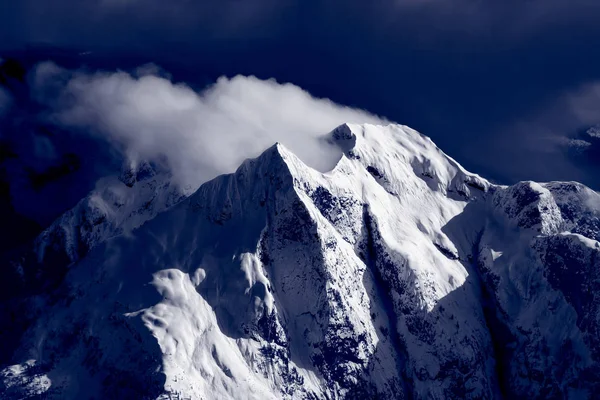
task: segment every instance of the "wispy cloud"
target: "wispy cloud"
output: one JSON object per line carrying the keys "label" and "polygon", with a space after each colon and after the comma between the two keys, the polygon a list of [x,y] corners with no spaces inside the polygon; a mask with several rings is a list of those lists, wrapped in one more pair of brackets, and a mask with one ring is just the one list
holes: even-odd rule
{"label": "wispy cloud", "polygon": [[590,82],[580,87],[571,93],[568,93],[565,97],[566,107],[572,115],[572,119],[576,124],[583,125],[597,124],[600,120],[600,82]]}
{"label": "wispy cloud", "polygon": [[150,74],[148,69],[139,77],[124,72],[110,73],[101,72],[89,74],[62,70],[52,64],[45,63],[38,66],[35,76],[36,90],[43,94],[50,88],[59,87],[61,101],[51,100],[55,107],[55,117],[60,124],[105,137],[114,143],[134,162],[141,159],[158,161],[165,158],[181,184],[195,186],[219,174],[233,171],[244,159],[256,156],[277,141],[286,145],[308,164],[319,169],[330,168],[340,151],[325,144],[320,138],[343,122],[361,122],[382,123],[381,119],[363,111],[337,105],[326,99],[317,99],[298,87],[290,84],[279,84],[273,80],[264,81],[253,77],[220,78],[214,85],[199,93],[182,84],[176,84],[165,78]]}
{"label": "wispy cloud", "polygon": [[576,179],[594,187],[600,187],[600,180],[597,176],[597,169],[600,164],[600,159],[595,160],[600,154],[600,141],[595,135],[594,126],[600,123],[600,84],[594,81],[565,92],[536,112],[511,125],[504,128],[502,135],[497,135],[496,143],[500,159],[503,151],[509,148],[516,149],[517,159],[511,161],[507,168],[531,170],[541,180]]}
{"label": "wispy cloud", "polygon": [[[111,0],[53,1],[24,0],[0,6],[0,19],[0,48],[15,41],[42,41],[93,52],[83,63],[96,57],[105,65],[126,67],[152,60],[168,67],[178,79],[201,85],[221,74],[253,74],[293,82],[319,95],[370,109],[422,130],[468,167],[508,183],[529,177],[537,179],[568,177],[547,165],[561,150],[559,132],[568,132],[572,124],[561,120],[556,123],[546,122],[556,117],[539,109],[554,109],[568,121],[574,117],[564,98],[554,99],[557,94],[600,76],[593,43],[600,38],[600,2],[548,0],[486,2],[465,0],[417,0],[337,1],[311,2],[296,0],[203,1]],[[519,163],[506,163],[506,158],[523,160]],[[576,167],[565,160],[565,171]],[[132,61],[125,66],[120,62],[130,57]]]}

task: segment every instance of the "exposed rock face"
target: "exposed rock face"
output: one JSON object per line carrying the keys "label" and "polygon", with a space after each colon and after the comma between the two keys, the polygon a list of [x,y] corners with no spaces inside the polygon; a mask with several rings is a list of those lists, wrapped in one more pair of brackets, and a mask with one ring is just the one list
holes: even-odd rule
{"label": "exposed rock face", "polygon": [[[36,315],[8,366],[0,373],[6,398],[41,392],[50,398],[166,398],[171,391],[193,398],[402,399],[591,398],[598,390],[599,322],[598,271],[600,195],[578,184],[522,182],[511,187],[496,186],[465,170],[421,134],[403,126],[342,125],[328,137],[345,151],[334,170],[323,174],[312,169],[278,143],[234,172],[203,184],[193,195],[174,206],[184,195],[173,195],[166,179],[159,184],[151,175],[137,199],[162,199],[146,214],[138,201],[126,207],[127,213],[93,206],[93,195],[60,219],[37,241],[43,248],[52,232],[77,232],[72,240],[58,241],[55,247],[66,249],[69,256],[67,276],[49,293],[36,297]],[[140,184],[131,173],[122,175],[123,185],[131,189]]]}

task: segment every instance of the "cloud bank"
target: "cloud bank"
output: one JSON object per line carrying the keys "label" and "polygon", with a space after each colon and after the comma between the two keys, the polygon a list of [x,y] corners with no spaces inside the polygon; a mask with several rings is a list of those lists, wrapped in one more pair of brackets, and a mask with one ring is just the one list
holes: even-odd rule
{"label": "cloud bank", "polygon": [[343,122],[364,123],[384,123],[382,119],[363,111],[337,105],[326,99],[317,99],[293,84],[280,84],[273,80],[264,81],[253,77],[236,76],[230,79],[223,77],[202,92],[196,92],[187,86],[153,74],[146,66],[141,74],[130,74],[125,72],[105,73],[69,72],[49,63],[38,65],[33,79],[38,96],[49,99],[48,104],[54,107],[54,118],[61,125],[106,138],[122,151],[133,164],[142,160],[165,161],[180,184],[194,187],[220,174],[234,171],[244,159],[257,156],[276,142],[282,142],[309,165],[321,170],[329,170],[340,155],[339,150],[325,143],[321,138]]}

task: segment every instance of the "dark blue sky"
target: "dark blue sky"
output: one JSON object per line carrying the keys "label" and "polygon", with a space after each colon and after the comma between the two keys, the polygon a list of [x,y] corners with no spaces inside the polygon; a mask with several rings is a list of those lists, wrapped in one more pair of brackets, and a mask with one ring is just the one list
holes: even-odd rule
{"label": "dark blue sky", "polygon": [[506,184],[521,180],[578,180],[600,189],[596,142],[580,151],[571,151],[568,139],[590,125],[600,122],[600,52],[600,3],[582,0],[514,1],[501,2],[445,1],[321,1],[220,1],[99,0],[67,1],[24,0],[0,4],[0,56],[33,44],[44,44],[93,52],[84,61],[92,67],[129,68],[148,62],[156,63],[178,79],[200,88],[221,75],[249,74],[297,84],[314,95],[367,110],[412,127],[431,137],[440,147],[472,171]]}

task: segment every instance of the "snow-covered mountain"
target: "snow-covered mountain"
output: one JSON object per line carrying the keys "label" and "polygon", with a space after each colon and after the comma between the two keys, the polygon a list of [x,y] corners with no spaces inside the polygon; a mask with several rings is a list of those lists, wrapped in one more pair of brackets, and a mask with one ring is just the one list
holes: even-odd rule
{"label": "snow-covered mountain", "polygon": [[39,235],[35,242],[35,252],[39,262],[44,262],[50,252],[54,258],[59,254],[70,262],[76,261],[96,245],[110,238],[137,228],[147,221],[174,205],[193,192],[190,188],[184,188],[173,183],[171,174],[159,166],[145,162],[138,165],[124,167],[119,176],[110,176],[99,180],[95,189],[72,209],[65,213]]}
{"label": "snow-covered mountain", "polygon": [[[591,398],[600,391],[599,295],[600,195],[577,183],[521,183],[508,187],[495,185],[461,167],[425,137],[405,126],[341,125],[326,138],[344,151],[334,170],[320,174],[278,143],[255,159],[245,161],[234,174],[221,176],[203,185],[191,196],[173,190],[167,178],[142,179],[134,201],[110,191],[90,195],[37,238],[37,253],[44,267],[44,248],[65,249],[65,276],[48,290],[27,297],[27,317],[15,349],[0,373],[2,398],[151,398],[236,399],[406,399]],[[12,316],[17,322],[24,318],[16,305]],[[152,211],[143,211],[152,198]]]}

